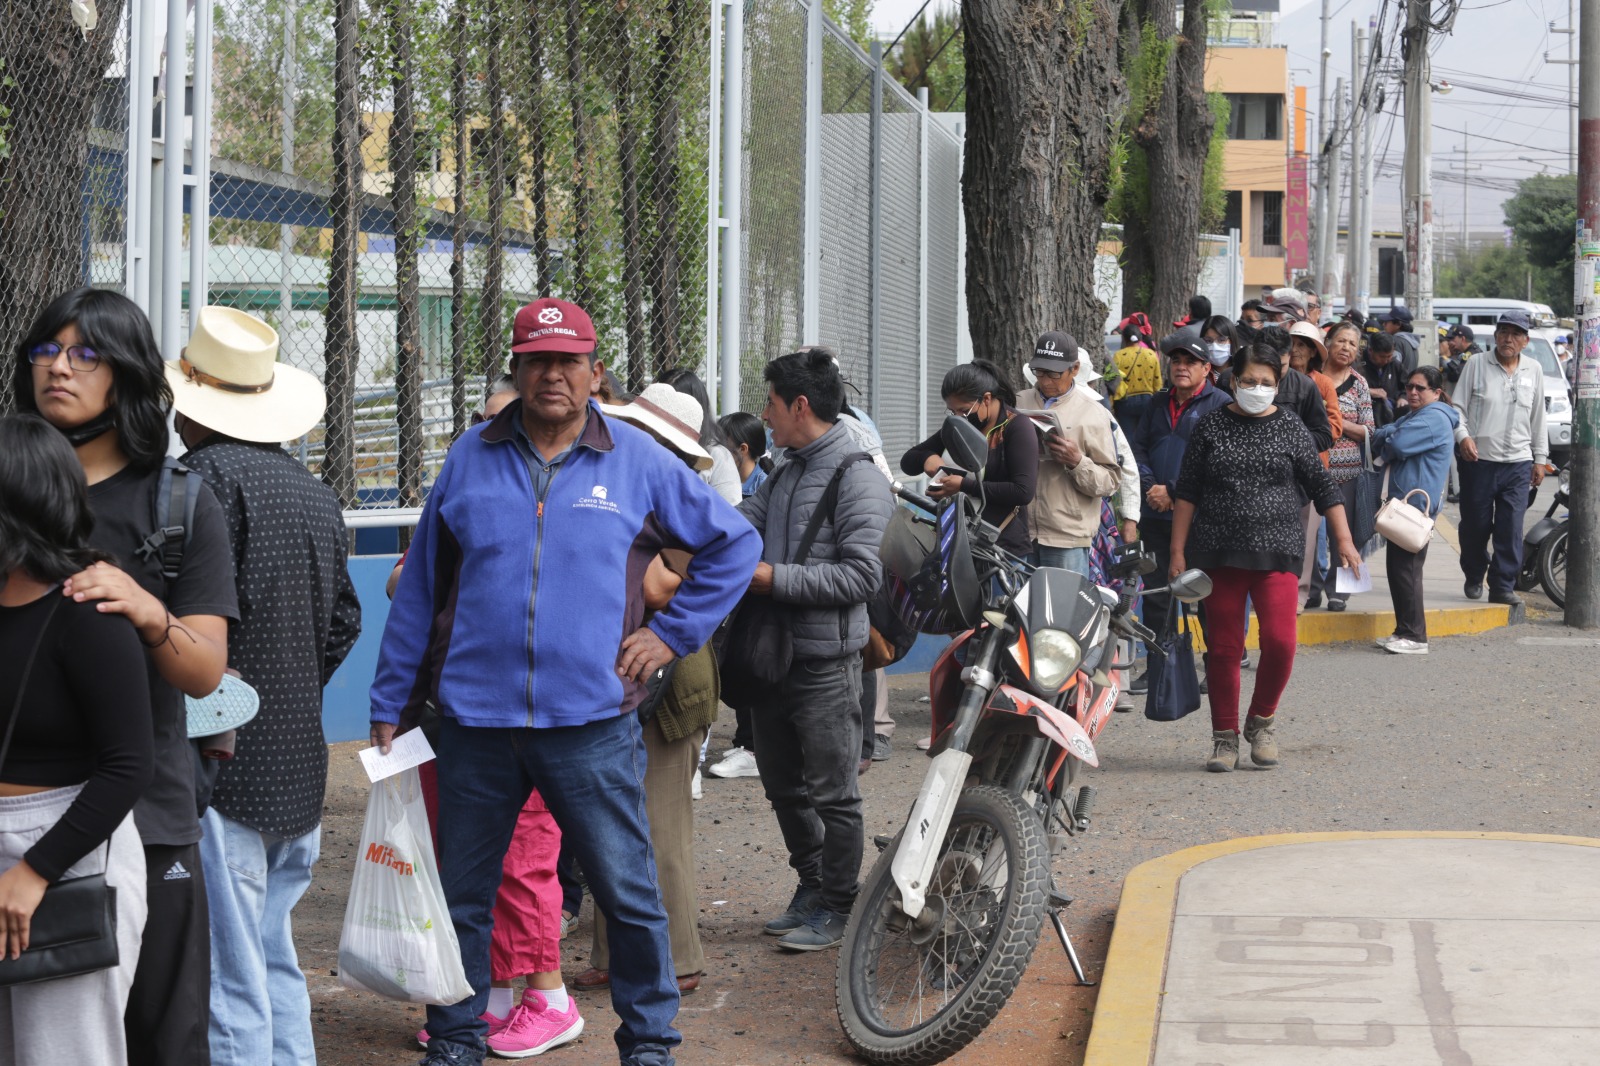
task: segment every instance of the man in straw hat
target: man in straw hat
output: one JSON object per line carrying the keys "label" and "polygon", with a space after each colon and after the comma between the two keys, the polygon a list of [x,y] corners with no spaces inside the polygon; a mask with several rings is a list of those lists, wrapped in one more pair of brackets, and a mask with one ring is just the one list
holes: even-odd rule
{"label": "man in straw hat", "polygon": [[[491,914],[507,846],[529,789],[540,791],[609,923],[612,1001],[621,1021],[615,1038],[623,1064],[667,1066],[681,1037],[672,1025],[680,1002],[644,813],[645,751],[635,709],[654,670],[701,647],[747,588],[761,551],[756,532],[685,465],[641,430],[602,415],[590,392],[603,370],[590,317],[573,303],[546,297],[520,309],[513,322],[512,367],[520,395],[495,418],[458,439],[427,499],[386,626],[372,693],[372,744],[386,750],[401,719],[428,698],[442,714],[438,757],[440,870],[468,980],[478,992],[460,1004],[428,1007],[428,1064],[480,1064],[484,1056],[490,967]],[[643,573],[660,549],[671,546],[693,553],[688,575],[668,606],[643,625]]]}
{"label": "man in straw hat", "polygon": [[238,728],[235,757],[222,765],[203,827],[201,850],[212,929],[210,1048],[215,1066],[314,1061],[309,996],[297,963],[289,914],[309,885],[318,854],[328,755],[322,727],[322,689],[352,647],[360,631],[360,608],[346,566],[346,532],[338,497],[279,445],[304,436],[321,418],[325,404],[322,385],[313,375],[278,362],[278,335],[266,322],[228,307],[204,307],[181,359],[166,364],[178,431],[189,450],[181,460],[213,489],[227,520],[241,616],[230,632],[229,663],[261,696],[257,717]]}

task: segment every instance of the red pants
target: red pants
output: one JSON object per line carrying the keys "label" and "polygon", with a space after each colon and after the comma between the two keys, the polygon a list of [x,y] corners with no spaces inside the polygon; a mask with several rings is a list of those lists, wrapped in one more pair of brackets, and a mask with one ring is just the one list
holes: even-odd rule
{"label": "red pants", "polygon": [[[537,790],[533,791],[522,809],[503,864],[502,879],[493,912],[493,929],[491,941],[491,978],[495,981],[507,981],[530,974],[559,971],[562,892],[555,872],[560,849],[560,831]],[[438,791],[435,762],[429,761],[418,769],[430,823],[436,827]]]}
{"label": "red pants", "polygon": [[1298,574],[1222,567],[1206,570],[1214,582],[1213,593],[1205,600],[1207,645],[1206,670],[1213,729],[1238,731],[1241,663],[1247,626],[1246,599],[1250,600],[1257,616],[1260,650],[1256,681],[1249,714],[1266,717],[1274,714],[1291,675],[1297,639]]}

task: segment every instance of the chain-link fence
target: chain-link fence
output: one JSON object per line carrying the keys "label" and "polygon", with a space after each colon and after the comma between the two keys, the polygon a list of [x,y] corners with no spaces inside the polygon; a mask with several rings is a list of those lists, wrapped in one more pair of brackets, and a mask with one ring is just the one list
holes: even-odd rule
{"label": "chain-link fence", "polygon": [[[66,4],[7,3],[0,5],[0,295],[0,349],[8,358],[37,313],[58,293],[85,284],[122,289],[126,254],[128,112],[127,31],[120,3],[101,3],[98,24],[87,30],[74,22]],[[10,371],[0,385],[0,411],[9,406]]]}

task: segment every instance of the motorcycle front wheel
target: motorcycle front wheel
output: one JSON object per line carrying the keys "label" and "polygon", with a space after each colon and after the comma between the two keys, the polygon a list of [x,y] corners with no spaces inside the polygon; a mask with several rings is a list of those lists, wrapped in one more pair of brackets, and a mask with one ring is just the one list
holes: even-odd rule
{"label": "motorcycle front wheel", "polygon": [[1566,558],[1569,540],[1570,524],[1565,524],[1550,535],[1540,558],[1540,581],[1546,593],[1558,607],[1565,607]]}
{"label": "motorcycle front wheel", "polygon": [[890,870],[899,838],[884,851],[857,899],[842,943],[836,990],[838,1012],[845,1033],[860,1054],[872,1063],[918,1066],[941,1062],[971,1042],[998,1014],[1026,971],[1045,919],[1049,868],[1049,844],[1038,817],[1019,797],[999,787],[968,788],[958,802],[935,863],[924,910],[917,920],[908,920],[898,906],[899,892]]}

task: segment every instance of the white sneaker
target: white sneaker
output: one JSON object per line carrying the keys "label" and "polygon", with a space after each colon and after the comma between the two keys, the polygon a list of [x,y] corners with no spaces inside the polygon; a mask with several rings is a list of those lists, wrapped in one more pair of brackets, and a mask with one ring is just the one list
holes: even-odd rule
{"label": "white sneaker", "polygon": [[1377,638],[1375,645],[1379,648],[1387,650],[1390,644],[1399,639],[1397,635],[1392,634],[1384,637]]}
{"label": "white sneaker", "polygon": [[1415,654],[1419,655],[1428,654],[1429,648],[1428,644],[1404,638],[1395,638],[1384,646],[1388,652],[1396,654]]}
{"label": "white sneaker", "polygon": [[754,753],[742,747],[733,747],[726,751],[721,761],[709,767],[706,772],[721,778],[760,777]]}
{"label": "white sneaker", "polygon": [[701,772],[697,769],[693,777],[691,785],[691,796],[693,800],[698,800],[702,798],[703,794],[703,781]]}

